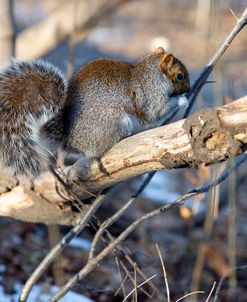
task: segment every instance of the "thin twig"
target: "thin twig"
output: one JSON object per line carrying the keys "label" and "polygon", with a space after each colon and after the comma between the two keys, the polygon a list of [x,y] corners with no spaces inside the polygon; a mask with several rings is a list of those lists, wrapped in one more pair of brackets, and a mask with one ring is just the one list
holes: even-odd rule
{"label": "thin twig", "polygon": [[140,195],[151,180],[155,172],[152,172],[148,174],[148,175],[135,194],[129,199],[127,203],[111,217],[102,223],[99,229],[95,235],[90,250],[88,259],[91,260],[95,255],[96,246],[97,246],[99,240],[106,229],[108,228],[121,217],[124,213],[136,200],[139,195]]}
{"label": "thin twig", "polygon": [[[152,283],[154,282],[149,282],[148,285],[152,288],[153,292],[149,294],[150,293],[146,292],[144,293],[149,297],[147,298],[152,299],[155,292],[155,291],[157,292],[160,290]],[[148,279],[147,278],[146,274],[140,269],[138,265],[136,267],[137,271],[144,280]],[[133,267],[134,263],[130,256],[129,255],[125,255],[126,260],[127,260]]]}
{"label": "thin twig", "polygon": [[208,302],[210,298],[211,297],[216,285],[216,282],[214,282],[210,292],[205,302]]}
{"label": "thin twig", "polygon": [[116,221],[120,218],[130,205],[136,200],[135,198],[131,198],[124,206],[111,217],[106,220],[102,223],[94,237],[93,241],[92,242],[88,258],[89,262],[93,257],[94,259],[96,247],[103,234],[105,230],[109,227]]}
{"label": "thin twig", "polygon": [[239,18],[235,12],[231,9],[229,9],[229,10],[234,17],[235,17],[236,21],[240,20],[239,19]]}
{"label": "thin twig", "polygon": [[[147,277],[139,267],[131,258],[129,254],[131,252],[127,251],[126,246],[124,249],[120,244],[117,246],[111,251],[115,257],[116,258],[117,258],[115,249],[116,250],[118,250],[125,258],[129,264],[133,267],[135,266],[138,273],[145,281],[147,278]],[[114,238],[108,230],[105,230],[106,239],[103,235],[101,238],[100,238],[106,246],[111,242],[115,239]],[[154,292],[155,290],[158,291],[158,290],[151,281],[148,285],[152,288],[153,292],[152,294],[149,294],[148,292],[141,288],[141,290],[147,297],[151,299]],[[95,216],[92,217],[100,228],[101,224]],[[92,221],[90,223],[94,230],[97,230],[97,228]],[[124,269],[126,273],[127,271],[127,269],[125,265],[121,261],[121,265]],[[128,273],[128,277],[131,279],[130,275]],[[105,240],[108,239],[109,241]]]}
{"label": "thin twig", "polygon": [[[215,204],[218,204],[219,197],[220,191],[220,186],[218,186],[213,188],[208,197],[208,201],[206,211],[203,229],[203,238],[199,244],[197,253],[195,263],[192,274],[191,282],[191,286],[190,290],[193,292],[199,288],[200,288],[200,284],[201,276],[203,270],[206,254],[206,250],[205,248],[210,237],[212,232],[214,219]],[[213,173],[210,178],[214,180],[219,178],[226,166],[221,164],[220,167],[216,167],[216,169],[213,169]],[[191,302],[197,302],[197,296],[195,295],[191,298]]]}
{"label": "thin twig", "polygon": [[[147,278],[146,276],[138,266],[131,258],[129,254],[129,251],[126,251],[126,248],[122,248],[120,243],[111,252],[113,253],[117,262],[117,265],[119,265],[118,262],[115,249],[119,251],[125,258],[134,269],[134,266],[136,270],[145,281]],[[108,230],[105,230],[106,239],[103,235],[101,238],[100,238],[106,246],[110,244],[108,243],[111,242],[115,239],[114,238]],[[126,274],[126,275],[124,279],[125,282],[126,277],[130,277],[129,278],[132,282],[134,284],[133,278],[132,278],[127,269],[124,263],[121,260],[121,265],[123,268]],[[98,219],[94,216],[93,215],[93,220],[95,220],[97,225],[97,226],[91,220],[90,224],[96,231],[98,225],[100,228],[101,224]],[[140,290],[150,299],[151,299],[153,294],[154,293],[150,294],[148,292],[141,288]],[[151,281],[148,285],[154,290],[152,291],[158,290]],[[105,240],[108,239],[109,241]]]}
{"label": "thin twig", "polygon": [[202,291],[196,291],[189,293],[183,296],[177,300],[175,301],[178,302],[189,296],[196,294],[203,294],[206,292]]}
{"label": "thin twig", "polygon": [[236,23],[232,30],[226,38],[222,45],[220,47],[209,61],[200,74],[193,85],[189,94],[189,105],[185,112],[184,117],[184,118],[188,116],[196,99],[196,98],[207,79],[211,73],[213,69],[219,60],[230,45],[238,33],[246,26],[247,22],[247,7],[246,7],[240,18],[238,18]]}
{"label": "thin twig", "polygon": [[152,279],[156,277],[156,275],[154,275],[152,276],[140,284],[129,293],[122,302],[125,302],[130,295],[135,291],[136,291],[136,289],[140,288],[142,286]]}
{"label": "thin twig", "polygon": [[65,284],[52,298],[47,301],[52,302],[56,302],[60,299],[77,283],[81,280],[93,270],[97,264],[101,261],[122,241],[131,233],[142,223],[147,220],[151,219],[153,217],[165,212],[169,209],[180,206],[185,203],[184,201],[194,196],[207,192],[215,186],[223,181],[242,163],[246,160],[247,156],[247,150],[241,155],[240,155],[233,166],[225,170],[220,177],[216,180],[198,189],[194,189],[170,203],[166,204],[159,208],[147,213],[135,221],[131,224],[113,241],[106,247],[96,256],[89,261],[87,263],[84,267]]}
{"label": "thin twig", "polygon": [[[59,168],[55,170],[52,166],[50,166],[50,170],[54,176],[62,185],[67,192],[68,195],[74,197],[72,198],[78,199],[78,197],[72,190],[72,186],[71,179],[69,179],[67,175]],[[74,185],[78,186],[82,191],[86,193],[90,196],[93,197],[97,197],[97,195],[89,191],[84,188],[79,187],[79,186],[73,182],[73,186]],[[80,199],[79,202],[81,203]],[[62,176],[60,175],[61,173],[62,175]]]}
{"label": "thin twig", "polygon": [[[129,278],[133,285],[134,287],[135,281],[134,283],[134,278],[133,278],[128,270],[122,261],[120,261],[120,264],[123,269],[124,270],[126,274]],[[141,288],[141,291],[151,299],[150,295],[149,294],[146,290]],[[146,281],[145,279],[144,281]]]}
{"label": "thin twig", "polygon": [[121,280],[121,283],[118,289],[115,291],[114,296],[116,296],[121,289],[122,288],[124,298],[126,297],[126,293],[125,289],[124,284],[128,277],[127,275],[127,273],[123,279],[122,275],[118,259],[119,258],[115,257],[115,261],[117,266],[117,271],[118,269],[119,276]]}
{"label": "thin twig", "polygon": [[117,296],[121,289],[121,287],[124,291],[123,293],[124,297],[126,297],[125,288],[124,289],[124,284],[127,280],[128,279],[128,275],[126,274],[124,278],[125,279],[122,279],[120,286],[117,288],[114,294],[114,297]]}
{"label": "thin twig", "polygon": [[137,300],[137,279],[136,268],[136,264],[135,262],[134,269],[134,295],[135,293],[134,300],[135,302],[139,302]]}
{"label": "thin twig", "polygon": [[[236,222],[237,213],[236,190],[236,174],[232,173],[228,180],[228,201],[229,205],[228,216],[228,252],[229,266],[232,267],[236,267],[236,249],[237,245]],[[235,291],[237,282],[236,277],[236,273],[237,272],[233,271],[229,280],[229,284],[231,291]],[[231,165],[234,160],[235,159],[231,159],[230,164]]]}
{"label": "thin twig", "polygon": [[232,272],[242,270],[247,270],[247,265],[242,265],[237,267],[230,269],[232,270],[229,270],[228,274],[225,275],[221,277],[221,278],[216,289],[214,298],[213,302],[217,302],[219,301],[219,297],[220,293],[223,283],[226,279],[227,278],[231,275]]}
{"label": "thin twig", "polygon": [[29,278],[27,282],[25,284],[22,290],[19,300],[19,302],[24,302],[26,301],[31,290],[34,284],[35,284],[42,274],[48,267],[51,263],[61,252],[75,236],[81,232],[87,224],[90,219],[95,211],[96,211],[103,202],[106,193],[100,195],[96,198],[94,202],[89,209],[85,216],[80,218],[78,222],[62,239],[58,244],[51,249],[49,253],[41,262]]}
{"label": "thin twig", "polygon": [[[132,260],[132,258],[130,257],[130,253],[129,250],[125,247],[124,249],[121,245],[120,243],[115,249],[118,250],[125,258],[127,261],[133,267],[135,266],[135,262]],[[106,238],[104,238],[103,234],[100,238],[106,246],[115,239],[108,230],[105,230]],[[149,285],[152,288],[153,291],[152,294],[150,294],[142,289],[141,290],[148,298],[150,298],[151,300],[152,296],[153,296],[154,291],[158,291],[157,287],[152,282],[149,283]],[[147,279],[147,277],[144,272],[140,269],[139,266],[136,264],[136,269],[138,273],[145,280]],[[101,224],[98,219],[94,216],[93,219],[96,220],[97,225],[100,227],[101,226]],[[97,228],[92,221],[90,223],[94,230],[97,230]],[[116,251],[115,250],[112,251],[115,257],[116,257]],[[124,266],[126,268],[123,263],[121,262],[122,266]],[[106,238],[107,238],[109,241],[106,240]]]}
{"label": "thin twig", "polygon": [[163,273],[164,278],[166,287],[167,297],[167,302],[168,302],[172,301],[170,299],[170,293],[168,281],[165,267],[164,263],[159,247],[157,243],[154,245],[156,246],[157,252],[159,256],[162,267]]}

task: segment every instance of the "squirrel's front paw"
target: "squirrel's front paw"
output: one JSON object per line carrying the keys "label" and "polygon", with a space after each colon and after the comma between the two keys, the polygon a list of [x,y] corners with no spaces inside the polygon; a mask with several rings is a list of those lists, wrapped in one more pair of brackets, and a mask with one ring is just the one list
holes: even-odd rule
{"label": "squirrel's front paw", "polygon": [[178,106],[180,108],[187,108],[189,104],[189,102],[186,96],[186,94],[179,94],[181,95],[177,95],[170,98],[170,102],[176,104],[176,106]]}

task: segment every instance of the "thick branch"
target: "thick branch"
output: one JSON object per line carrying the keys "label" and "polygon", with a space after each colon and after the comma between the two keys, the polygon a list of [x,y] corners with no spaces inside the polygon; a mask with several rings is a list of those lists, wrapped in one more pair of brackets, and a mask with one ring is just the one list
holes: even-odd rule
{"label": "thick branch", "polygon": [[86,33],[100,22],[104,16],[111,13],[116,8],[128,0],[114,0],[110,1],[104,0],[91,1],[87,0],[70,0],[72,1],[67,1],[60,7],[49,17],[30,27],[25,30],[18,35],[16,41],[16,57],[19,59],[25,60],[42,56],[53,49],[70,35],[76,32],[80,36]]}
{"label": "thick branch", "polygon": [[71,211],[70,208],[67,210],[63,208],[63,210],[58,207],[51,204],[46,200],[41,198],[34,192],[30,190],[26,189],[22,186],[15,186],[11,191],[1,195],[0,198],[0,215],[3,216],[12,217],[16,219],[23,220],[29,222],[42,222],[48,224],[52,224],[59,223],[65,225],[70,225],[78,219],[79,215]]}
{"label": "thick branch", "polygon": [[[213,109],[204,109],[193,114],[185,120],[181,120],[164,126],[143,132],[123,140],[109,151],[101,160],[104,167],[108,174],[101,170],[96,161],[92,166],[91,172],[92,176],[89,182],[87,182],[87,189],[93,192],[110,186],[117,183],[150,171],[165,169],[182,168],[191,166],[196,167],[203,163],[207,165],[228,159],[230,157],[238,155],[242,150],[247,142],[247,122],[246,118],[247,110],[247,97],[243,97],[237,101],[221,107]],[[86,196],[85,192],[81,192],[80,196]],[[85,184],[81,183],[80,186],[85,187]]]}
{"label": "thick branch", "polygon": [[[191,166],[196,167],[203,163],[207,165],[216,163],[238,155],[246,148],[247,142],[247,96],[246,96],[230,104],[214,109],[204,109],[193,114],[185,120],[181,120],[168,125],[146,131],[125,139],[115,146],[106,154],[102,157],[102,162],[108,174],[102,171],[96,161],[92,166],[91,170],[92,178],[86,183],[78,183],[78,186],[74,184],[73,190],[83,198],[89,197],[89,194],[80,188],[85,188],[91,192],[96,192],[117,183],[147,172],[164,169],[182,168]],[[29,221],[38,222],[51,223],[51,217],[53,223],[67,224],[70,223],[66,215],[72,215],[64,210],[59,210],[58,205],[64,200],[58,192],[57,184],[52,176],[47,173],[41,180],[28,190],[26,185],[24,190],[20,194],[21,187],[18,188],[18,195],[14,189],[17,185],[10,178],[8,179],[6,174],[0,175],[0,192],[7,192],[1,186],[1,182],[8,183],[8,190],[12,189],[10,192],[4,193],[0,196],[0,215],[12,217]],[[32,206],[28,207],[28,212],[25,205],[28,200],[32,205],[39,201],[40,206],[37,214],[37,209]],[[8,207],[4,207],[12,195],[11,203],[8,203]],[[60,192],[65,196],[65,192],[60,188]],[[55,207],[53,212],[48,207]],[[34,195],[36,201],[32,203]],[[70,224],[74,224],[74,217]],[[60,215],[65,212],[65,217]],[[45,201],[41,198],[44,197]]]}

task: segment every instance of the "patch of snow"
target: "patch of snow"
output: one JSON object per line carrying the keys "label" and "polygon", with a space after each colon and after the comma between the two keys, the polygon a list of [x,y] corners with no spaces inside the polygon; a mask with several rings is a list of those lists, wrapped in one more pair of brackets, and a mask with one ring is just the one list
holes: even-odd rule
{"label": "patch of snow", "polygon": [[162,203],[162,204],[171,202],[178,198],[181,195],[176,192],[173,192],[171,188],[173,186],[174,182],[174,181],[173,177],[170,177],[171,175],[171,171],[168,172],[170,173],[168,178],[168,176],[166,172],[157,172],[148,186],[144,191],[143,196],[147,198],[152,200],[154,202],[158,203]]}
{"label": "patch of snow", "polygon": [[91,246],[91,242],[88,240],[83,238],[75,237],[77,238],[73,238],[71,242],[69,244],[70,247],[77,248],[81,248],[87,251],[89,251],[89,250]]}
{"label": "patch of snow", "polygon": [[4,264],[0,264],[0,273],[2,273],[6,271],[6,266]]}
{"label": "patch of snow", "polygon": [[[58,291],[58,287],[54,286],[50,287],[48,291],[44,293],[44,289],[40,286],[36,284],[33,288],[27,301],[28,302],[36,301],[37,302],[47,302],[48,299]],[[15,294],[10,295],[6,295],[2,286],[0,286],[0,301],[3,302],[17,302],[18,300],[22,285],[16,282],[15,287]],[[94,302],[94,301],[80,294],[71,291],[66,294],[67,295],[60,300],[58,301],[62,302]]]}
{"label": "patch of snow", "polygon": [[19,245],[22,244],[23,240],[22,239],[19,235],[13,235],[11,236],[11,240],[15,245]]}

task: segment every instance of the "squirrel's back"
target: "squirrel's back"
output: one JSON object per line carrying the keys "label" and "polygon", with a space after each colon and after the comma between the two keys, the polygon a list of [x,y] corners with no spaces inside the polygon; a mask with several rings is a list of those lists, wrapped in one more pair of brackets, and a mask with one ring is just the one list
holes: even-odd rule
{"label": "squirrel's back", "polygon": [[44,143],[46,138],[42,130],[46,122],[56,116],[64,104],[65,96],[65,83],[63,77],[58,69],[47,63],[41,60],[35,60],[24,62],[13,60],[7,66],[0,71],[0,150],[4,166],[11,167],[14,173],[32,175],[36,176],[40,174],[46,165],[50,157],[48,149]]}

